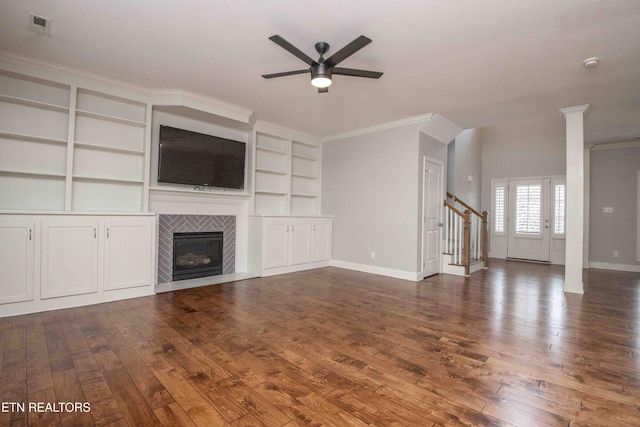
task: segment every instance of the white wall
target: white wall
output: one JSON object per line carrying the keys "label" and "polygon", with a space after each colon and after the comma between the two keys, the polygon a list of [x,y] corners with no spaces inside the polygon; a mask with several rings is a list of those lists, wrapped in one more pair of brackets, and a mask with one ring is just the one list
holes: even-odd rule
{"label": "white wall", "polygon": [[[334,215],[332,256],[334,260],[406,272],[417,273],[420,255],[417,243],[420,222],[419,189],[421,179],[421,160],[419,156],[419,144],[421,123],[367,134],[324,143],[322,169],[322,214]],[[370,257],[371,251],[376,251],[376,259]]]}
{"label": "white wall", "polygon": [[491,211],[491,179],[532,177],[566,175],[565,126],[563,116],[557,112],[549,115],[526,120],[482,128],[481,210]]}
{"label": "white wall", "polygon": [[[590,261],[594,262],[640,266],[636,261],[638,202],[638,180],[637,176],[640,169],[640,147],[603,150],[595,150],[591,152],[590,217]],[[613,207],[613,213],[603,213],[603,207]],[[616,259],[613,255],[613,251],[618,251],[619,255]]]}

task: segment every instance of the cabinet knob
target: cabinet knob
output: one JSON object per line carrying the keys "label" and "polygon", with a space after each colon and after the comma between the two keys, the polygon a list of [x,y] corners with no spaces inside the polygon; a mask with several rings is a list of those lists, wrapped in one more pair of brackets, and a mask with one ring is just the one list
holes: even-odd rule
{"label": "cabinet knob", "polygon": [[294,225],[291,225],[291,230],[293,233],[294,229]]}
{"label": "cabinet knob", "polygon": [[109,238],[110,234],[110,228],[107,228],[106,233],[106,237]]}
{"label": "cabinet knob", "polygon": [[32,239],[32,230],[30,227],[29,232],[29,241],[33,240]]}
{"label": "cabinet knob", "polygon": [[286,230],[288,233],[289,231],[289,225],[287,225]]}
{"label": "cabinet knob", "polygon": [[95,227],[94,230],[94,238],[97,238],[97,231]]}
{"label": "cabinet knob", "polygon": [[316,231],[316,228],[315,223],[312,228],[313,231]]}

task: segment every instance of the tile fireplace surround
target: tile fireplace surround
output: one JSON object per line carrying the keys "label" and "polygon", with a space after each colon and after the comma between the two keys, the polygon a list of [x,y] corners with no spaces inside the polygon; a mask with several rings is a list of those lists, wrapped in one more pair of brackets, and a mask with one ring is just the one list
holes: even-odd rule
{"label": "tile fireplace surround", "polygon": [[222,231],[224,234],[223,259],[223,269],[222,274],[235,274],[236,241],[236,216],[186,215],[160,215],[159,217],[158,263],[158,284],[167,283],[172,282],[173,246],[173,233],[190,232],[201,232]]}

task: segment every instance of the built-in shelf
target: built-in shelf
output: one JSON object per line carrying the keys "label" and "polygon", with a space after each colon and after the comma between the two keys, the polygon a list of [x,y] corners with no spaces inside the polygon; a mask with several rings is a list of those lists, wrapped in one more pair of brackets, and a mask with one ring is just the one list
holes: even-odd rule
{"label": "built-in shelf", "polygon": [[262,168],[256,168],[255,171],[265,173],[277,175],[287,175],[287,172],[283,172],[281,171],[268,169]]}
{"label": "built-in shelf", "polygon": [[312,180],[317,179],[317,177],[313,175],[302,174],[298,173],[292,173],[291,176],[305,179],[309,179]]}
{"label": "built-in shelf", "polygon": [[45,178],[64,179],[66,176],[66,174],[62,173],[33,172],[29,171],[4,170],[0,170],[0,175],[22,176],[27,177]]}
{"label": "built-in shelf", "polygon": [[24,105],[47,109],[57,111],[68,112],[70,107],[60,105],[43,102],[24,98],[0,94],[0,101],[10,102],[11,103]]}
{"label": "built-in shelf", "polygon": [[99,144],[75,141],[73,146],[100,150],[105,151],[123,153],[129,154],[140,155],[144,156],[146,151],[114,147],[107,146]]}
{"label": "built-in shelf", "polygon": [[287,194],[283,192],[267,191],[260,191],[256,190],[255,193],[260,194],[264,194],[279,195],[284,196]]}
{"label": "built-in shelf", "polygon": [[189,189],[185,189],[170,187],[162,187],[154,186],[149,188],[151,192],[172,193],[180,193],[196,195],[203,195],[237,197],[247,198],[252,196],[250,194],[241,192],[223,191],[205,191]]}
{"label": "built-in shelf", "polygon": [[5,137],[5,138],[42,143],[57,144],[62,145],[66,145],[68,141],[65,139],[52,138],[32,135],[23,134],[19,133],[7,132],[0,131],[0,137]]}
{"label": "built-in shelf", "polygon": [[76,114],[79,116],[93,118],[110,121],[124,124],[141,127],[145,127],[147,123],[139,121],[127,119],[115,116],[83,110],[76,109]]}
{"label": "built-in shelf", "polygon": [[73,175],[73,179],[76,180],[92,181],[99,182],[112,182],[130,184],[140,184],[144,183],[144,180],[125,179],[108,177],[96,177],[80,175]]}
{"label": "built-in shelf", "polygon": [[297,158],[299,158],[313,161],[317,161],[317,158],[312,156],[297,154],[292,154],[292,157]]}
{"label": "built-in shelf", "polygon": [[256,149],[262,151],[274,153],[283,155],[287,155],[289,154],[280,150],[264,147],[258,145],[257,147],[256,145]]}

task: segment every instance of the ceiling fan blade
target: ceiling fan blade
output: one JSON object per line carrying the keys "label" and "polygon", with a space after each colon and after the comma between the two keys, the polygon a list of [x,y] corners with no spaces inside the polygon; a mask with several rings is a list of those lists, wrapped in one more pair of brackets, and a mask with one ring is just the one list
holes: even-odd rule
{"label": "ceiling fan blade", "polygon": [[329,88],[327,87],[323,88],[318,88],[318,93],[327,93],[329,92]]}
{"label": "ceiling fan blade", "polygon": [[304,69],[306,70],[299,70],[286,72],[274,73],[272,74],[262,75],[263,78],[267,79],[280,77],[293,75],[309,73],[309,69]]}
{"label": "ceiling fan blade", "polygon": [[315,60],[314,60],[303,52],[287,41],[279,35],[275,35],[268,38],[278,45],[300,59],[306,63],[310,66],[315,64]]}
{"label": "ceiling fan blade", "polygon": [[372,40],[364,36],[361,36],[356,39],[338,51],[326,60],[325,61],[326,64],[333,67],[341,62],[364,47],[368,44],[372,42]]}
{"label": "ceiling fan blade", "polygon": [[380,78],[383,74],[382,72],[378,72],[365,70],[353,69],[347,68],[333,67],[332,74],[336,75],[340,75],[360,77],[371,78],[376,79]]}

